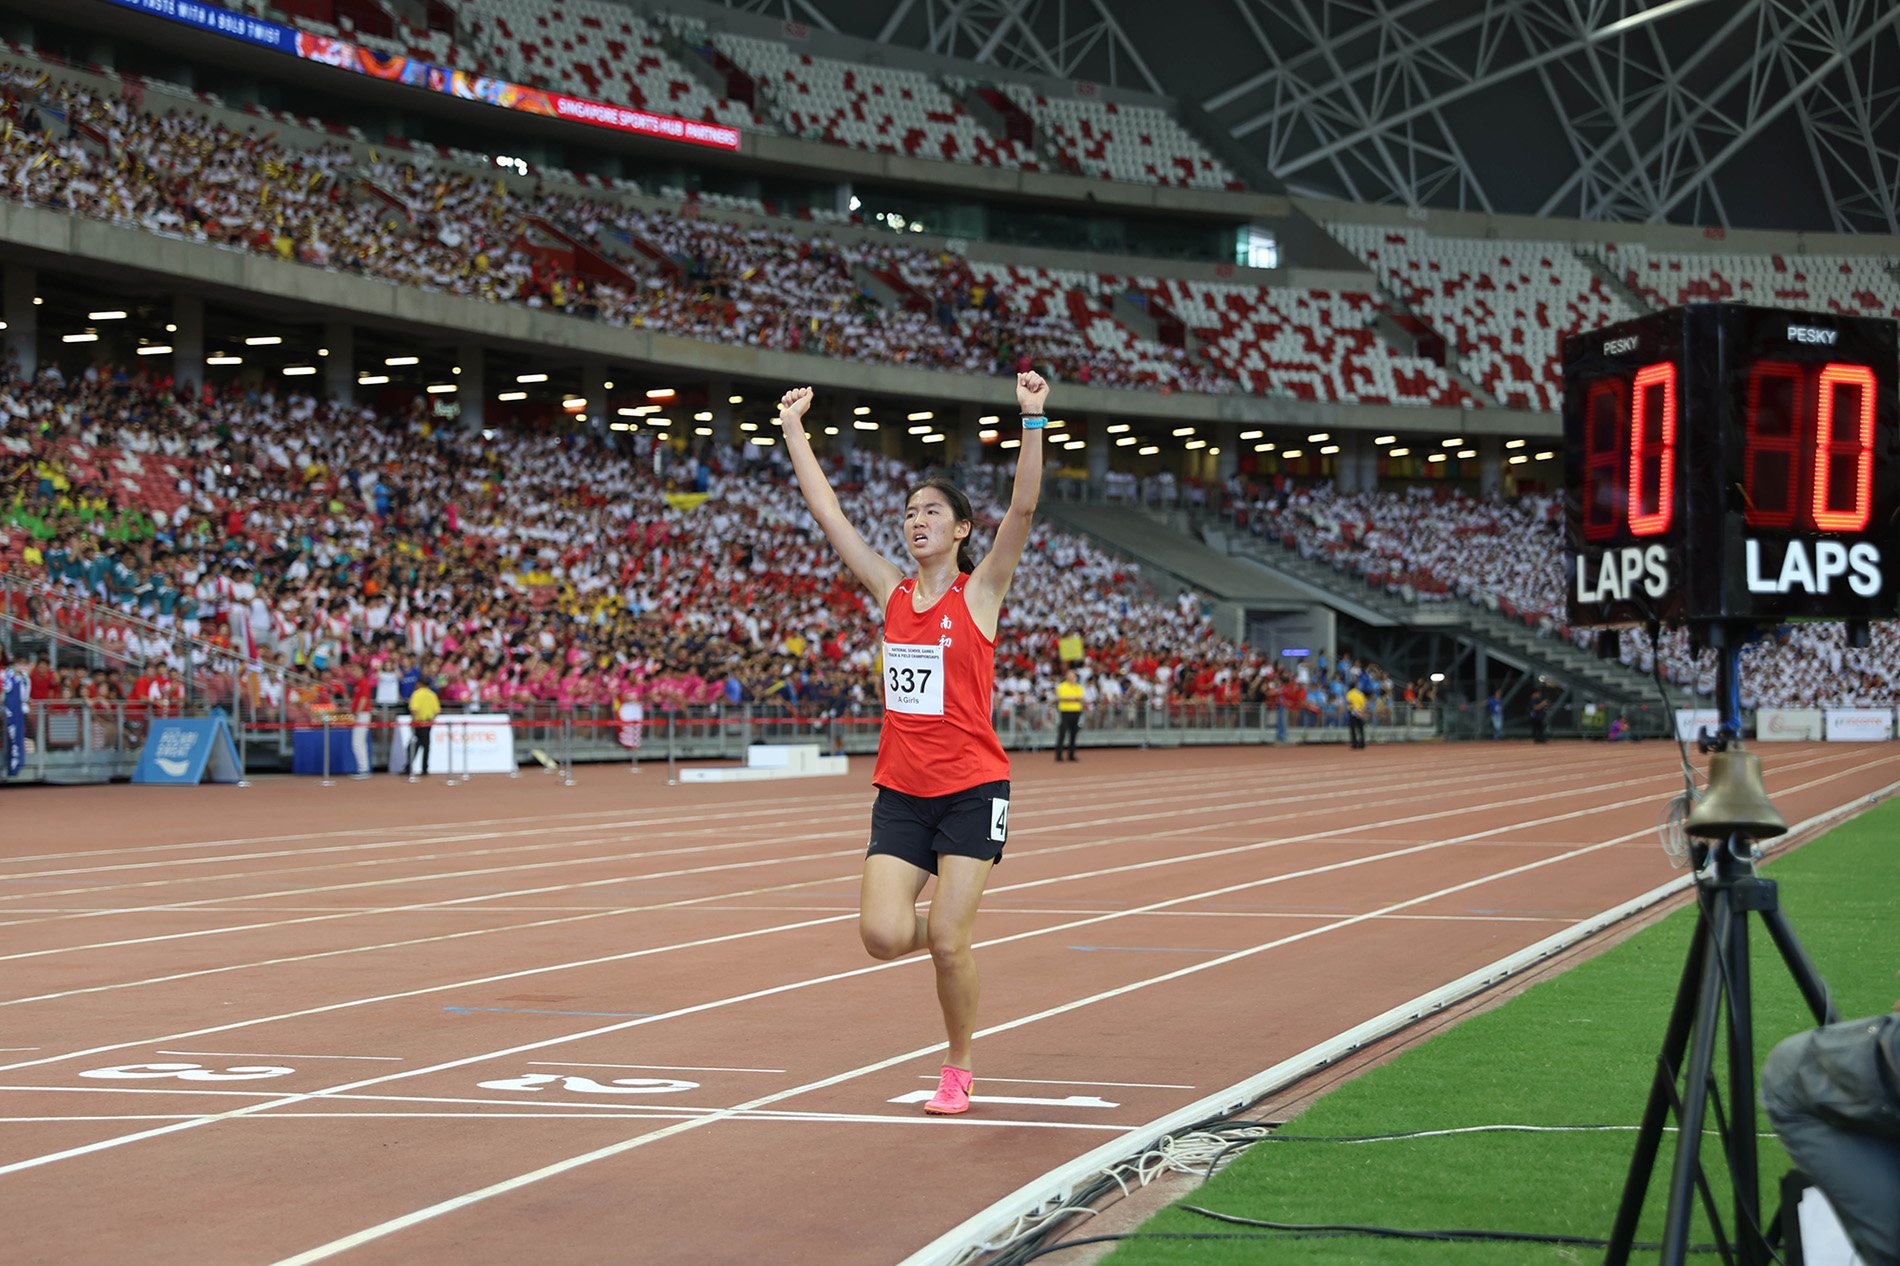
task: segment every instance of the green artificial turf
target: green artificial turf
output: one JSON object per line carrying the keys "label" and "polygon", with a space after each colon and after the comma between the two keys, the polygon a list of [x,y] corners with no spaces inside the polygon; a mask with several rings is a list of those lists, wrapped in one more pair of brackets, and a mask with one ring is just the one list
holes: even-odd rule
{"label": "green artificial turf", "polygon": [[[1607,1238],[1629,1168],[1636,1133],[1471,1134],[1367,1144],[1294,1140],[1494,1125],[1635,1125],[1640,1121],[1693,929],[1693,910],[1683,910],[1596,958],[1442,1034],[1329,1094],[1180,1203],[1276,1222],[1369,1224],[1410,1229],[1484,1229]],[[1900,991],[1900,801],[1880,806],[1782,858],[1771,856],[1762,873],[1780,883],[1781,905],[1847,1018],[1888,1011]],[[1404,1242],[1366,1238],[1274,1240],[1247,1237],[1273,1233],[1223,1225],[1174,1206],[1145,1224],[1108,1259],[1116,1266],[1156,1263],[1363,1263],[1496,1264],[1599,1262],[1601,1248]],[[1750,919],[1757,1068],[1777,1040],[1812,1022],[1760,920]],[[1676,1136],[1670,1132],[1656,1164],[1638,1239],[1659,1239]],[[1776,1183],[1790,1164],[1772,1136],[1760,1144],[1764,1218],[1778,1205]],[[1725,1226],[1734,1216],[1719,1145],[1711,1133],[1703,1151]],[[1710,1225],[1698,1208],[1691,1242],[1711,1243]],[[1726,1068],[1725,1049],[1718,1045],[1717,1072]]]}

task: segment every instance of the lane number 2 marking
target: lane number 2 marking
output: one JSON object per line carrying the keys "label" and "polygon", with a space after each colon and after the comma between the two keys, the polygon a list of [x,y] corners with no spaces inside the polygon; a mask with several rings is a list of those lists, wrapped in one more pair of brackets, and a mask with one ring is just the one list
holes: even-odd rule
{"label": "lane number 2 marking", "polygon": [[294,1073],[294,1068],[279,1066],[234,1066],[219,1070],[192,1063],[149,1063],[134,1064],[82,1071],[79,1076],[98,1079],[174,1079],[192,1082],[234,1081],[276,1078]]}
{"label": "lane number 2 marking", "polygon": [[615,1079],[606,1083],[585,1076],[544,1074],[526,1074],[519,1077],[478,1083],[480,1088],[495,1090],[537,1092],[558,1082],[562,1090],[591,1094],[659,1094],[678,1093],[699,1088],[699,1083],[681,1080],[636,1078]]}

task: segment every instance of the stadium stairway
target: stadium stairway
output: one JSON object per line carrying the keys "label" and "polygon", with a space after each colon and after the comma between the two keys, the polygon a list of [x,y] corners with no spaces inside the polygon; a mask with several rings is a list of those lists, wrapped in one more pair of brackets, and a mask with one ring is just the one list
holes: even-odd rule
{"label": "stadium stairway", "polygon": [[1351,573],[1340,572],[1291,550],[1210,524],[1200,529],[1210,548],[1226,550],[1290,581],[1305,583],[1323,601],[1358,619],[1352,608],[1363,605],[1379,612],[1383,623],[1450,634],[1523,671],[1562,683],[1581,696],[1615,706],[1641,706],[1656,702],[1652,679],[1614,660],[1606,660],[1563,639],[1543,636],[1523,624],[1485,606],[1458,599],[1440,603],[1420,603],[1378,590]]}
{"label": "stadium stairway", "polygon": [[1651,303],[1627,284],[1626,280],[1602,258],[1597,246],[1579,246],[1575,252],[1578,259],[1597,277],[1601,279],[1610,292],[1629,304],[1632,310],[1639,313],[1645,313],[1654,310]]}

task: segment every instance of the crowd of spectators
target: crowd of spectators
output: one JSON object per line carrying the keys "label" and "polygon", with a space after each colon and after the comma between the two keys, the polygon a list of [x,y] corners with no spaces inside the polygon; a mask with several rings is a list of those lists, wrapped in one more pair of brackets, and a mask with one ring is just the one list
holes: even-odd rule
{"label": "crowd of spectators", "polygon": [[[1324,485],[1273,493],[1233,488],[1234,515],[1254,532],[1411,602],[1465,601],[1487,607],[1546,635],[1593,647],[1597,633],[1567,626],[1563,565],[1561,499],[1553,495],[1474,498],[1438,489],[1344,493]],[[1779,629],[1743,650],[1743,706],[1791,707],[1890,704],[1900,686],[1900,635],[1887,623],[1874,624],[1870,648],[1848,648],[1844,624],[1804,623]],[[1649,674],[1659,653],[1664,680],[1708,696],[1716,689],[1715,654],[1693,652],[1685,631],[1666,630],[1657,649],[1641,633],[1620,638],[1619,657],[1623,663]]]}
{"label": "crowd of spectators", "polygon": [[[692,450],[648,434],[443,431],[422,405],[394,415],[239,387],[183,396],[143,367],[0,381],[0,467],[7,474],[0,512],[0,570],[48,587],[23,614],[54,626],[82,620],[136,679],[145,664],[166,665],[174,682],[219,678],[235,663],[267,704],[299,690],[348,698],[354,678],[427,671],[449,707],[774,704],[815,715],[875,707],[878,617],[811,524],[779,447],[701,443]],[[1283,679],[1263,657],[1216,635],[1202,595],[1159,602],[1133,567],[1047,525],[1037,526],[1005,614],[996,670],[1001,707],[1042,701],[1059,677],[1058,639],[1081,637],[1088,699],[1107,708],[1276,701]],[[861,449],[835,459],[832,473],[850,513],[883,551],[904,558],[898,531],[905,494],[921,472]],[[164,498],[109,478],[135,453],[163,457],[178,485]],[[1308,668],[1314,718],[1331,702],[1331,680],[1360,666]],[[978,494],[981,537],[1002,513],[971,469],[962,471]],[[100,625],[100,605],[124,615]],[[107,698],[124,685],[95,681]]]}
{"label": "crowd of spectators", "polygon": [[[629,202],[528,188],[493,174],[332,143],[304,150],[257,131],[240,131],[177,108],[158,114],[123,96],[107,98],[19,72],[0,72],[0,185],[12,199],[143,229],[426,290],[540,308],[697,339],[968,373],[1006,372],[1031,363],[1059,380],[1131,389],[1232,392],[1238,383],[1221,369],[1139,340],[1095,300],[1076,294],[1089,319],[1079,325],[1072,310],[977,282],[964,261],[887,241],[857,243],[639,209]],[[620,277],[582,277],[570,252],[536,250],[530,239],[537,224],[619,256]],[[1044,289],[1068,302],[1068,289],[1033,269],[1021,287]],[[880,298],[871,285],[878,273],[910,280]]]}

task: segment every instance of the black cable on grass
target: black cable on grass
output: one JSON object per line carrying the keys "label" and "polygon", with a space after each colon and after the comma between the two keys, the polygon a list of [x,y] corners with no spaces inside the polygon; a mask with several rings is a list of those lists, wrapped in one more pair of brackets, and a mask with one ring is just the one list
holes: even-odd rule
{"label": "black cable on grass", "polygon": [[[1414,1230],[1355,1224],[1313,1224],[1285,1223],[1224,1213],[1199,1206],[1182,1204],[1175,1207],[1184,1211],[1225,1223],[1302,1234],[1326,1233],[1349,1236],[1442,1242],[1485,1242],[1545,1244],[1574,1247],[1607,1248],[1608,1239],[1567,1235],[1473,1229],[1455,1230]],[[1688,1251],[1698,1253],[1719,1253],[1723,1251],[1719,1245],[1692,1245]],[[1644,1250],[1661,1249],[1660,1243],[1643,1243],[1632,1246]]]}

